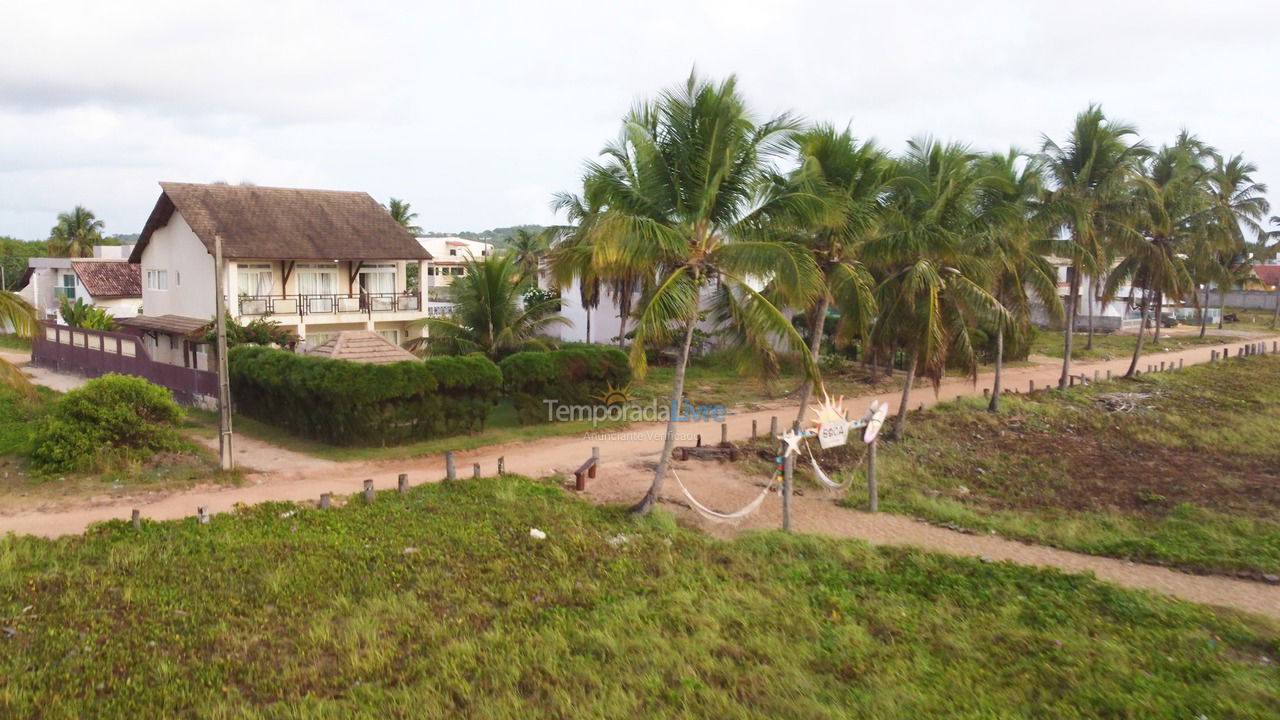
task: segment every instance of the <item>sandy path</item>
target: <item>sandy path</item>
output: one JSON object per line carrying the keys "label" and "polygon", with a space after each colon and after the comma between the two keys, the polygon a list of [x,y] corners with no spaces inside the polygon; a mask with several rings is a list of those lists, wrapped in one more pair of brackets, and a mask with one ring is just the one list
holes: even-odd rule
{"label": "sandy path", "polygon": [[[236,454],[244,464],[264,471],[250,474],[240,487],[202,486],[186,492],[143,502],[127,502],[54,511],[27,510],[0,517],[0,531],[53,537],[81,532],[94,522],[127,518],[136,506],[145,517],[158,520],[192,516],[201,505],[216,513],[231,510],[235,505],[272,501],[314,501],[322,493],[347,494],[359,492],[363,478],[372,478],[378,488],[394,487],[398,473],[408,473],[412,484],[442,479],[445,465],[440,455],[386,461],[340,463],[320,460],[240,437]],[[995,537],[976,537],[941,529],[903,517],[860,514],[808,496],[797,501],[797,530],[862,538],[875,543],[917,545],[936,550],[1056,567],[1073,572],[1089,571],[1125,586],[1154,590],[1197,602],[1228,606],[1280,618],[1280,588],[1225,578],[1188,575],[1162,568],[1032,546]],[[600,501],[628,502],[638,498],[649,481],[643,468],[657,460],[664,426],[645,424],[592,436],[553,438],[455,453],[460,477],[470,476],[472,463],[480,463],[483,475],[494,474],[499,456],[504,458],[507,471],[536,477],[568,474],[590,456],[592,446],[601,447],[602,471],[587,494]],[[750,486],[721,467],[716,472],[697,474],[694,490],[701,501],[722,510],[737,509],[753,494]],[[937,394],[927,390],[913,391],[912,406],[927,406],[965,396],[978,395],[991,384],[991,374],[983,374],[976,383],[961,379],[945,380]],[[747,439],[754,419],[761,433],[767,432],[772,415],[784,426],[795,416],[786,409],[734,414],[726,421],[730,440]],[[1056,384],[1060,364],[1006,369],[1004,387],[1025,391],[1033,381],[1037,389]],[[1209,361],[1211,350],[1235,352],[1243,341],[1145,357],[1140,365],[1155,362],[1195,364]],[[684,423],[678,444],[691,444],[697,433],[709,444],[719,440],[719,422]],[[1073,363],[1073,372],[1088,376],[1124,373],[1128,359],[1110,361]],[[743,528],[778,527],[776,500],[771,499]],[[873,398],[897,406],[898,391],[856,398],[847,404],[857,415]],[[1280,336],[1250,339],[1271,346]],[[680,495],[669,483],[666,497]]]}

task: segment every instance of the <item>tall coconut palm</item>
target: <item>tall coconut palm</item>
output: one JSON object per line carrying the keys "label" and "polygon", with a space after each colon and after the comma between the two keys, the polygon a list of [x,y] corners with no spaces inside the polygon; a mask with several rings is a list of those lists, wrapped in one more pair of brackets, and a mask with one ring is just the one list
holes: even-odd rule
{"label": "tall coconut palm", "polygon": [[1140,181],[1132,185],[1133,198],[1129,216],[1115,235],[1117,251],[1121,259],[1109,275],[1104,291],[1105,299],[1114,299],[1120,286],[1127,283],[1133,291],[1141,290],[1141,324],[1130,366],[1125,376],[1131,378],[1136,374],[1150,311],[1155,310],[1155,323],[1158,328],[1164,298],[1181,299],[1194,290],[1188,263],[1190,249],[1197,234],[1206,232],[1205,220],[1209,197],[1206,187],[1206,172],[1200,161],[1198,148],[1194,138],[1184,135],[1175,145],[1164,146],[1151,158]]}
{"label": "tall coconut palm", "polygon": [[1127,185],[1136,175],[1147,152],[1146,146],[1136,138],[1137,131],[1133,126],[1107,119],[1100,106],[1092,105],[1076,117],[1073,130],[1061,145],[1046,136],[1043,140],[1041,158],[1050,186],[1048,206],[1065,236],[1065,242],[1059,243],[1055,252],[1069,260],[1069,294],[1066,309],[1063,368],[1058,389],[1065,389],[1069,383],[1073,340],[1082,278],[1086,274],[1096,279],[1106,272],[1108,235],[1117,206],[1123,203]]}
{"label": "tall coconut palm", "polygon": [[549,234],[532,232],[524,228],[517,228],[507,241],[507,249],[520,270],[523,281],[533,286],[537,286],[543,260],[549,248]]}
{"label": "tall coconut palm", "polygon": [[1038,158],[1023,158],[1022,154],[1012,151],[988,156],[980,163],[981,173],[1001,181],[983,194],[992,220],[981,239],[979,253],[991,263],[993,275],[993,296],[1008,313],[996,315],[996,344],[993,386],[988,408],[992,413],[998,410],[1002,387],[1005,338],[1015,328],[1030,327],[1034,305],[1039,305],[1053,322],[1061,320],[1063,305],[1057,291],[1056,270],[1046,257],[1050,246],[1048,224],[1039,209],[1039,201],[1042,196],[1042,180]]}
{"label": "tall coconut palm", "polygon": [[424,231],[421,227],[413,224],[419,214],[411,211],[409,202],[392,197],[389,201],[388,211],[394,220],[412,234],[416,236],[422,235]]}
{"label": "tall coconut palm", "polygon": [[678,409],[682,406],[685,374],[705,291],[712,283],[731,288],[742,308],[736,317],[751,326],[750,337],[772,339],[799,350],[804,342],[781,310],[752,285],[772,284],[785,303],[806,307],[821,291],[821,277],[810,254],[798,244],[777,241],[765,236],[761,219],[769,213],[756,202],[769,162],[787,149],[787,137],[796,124],[786,115],[758,123],[744,104],[733,77],[715,84],[691,76],[686,83],[661,94],[657,100],[639,104],[626,117],[621,139],[606,148],[601,162],[589,163],[584,186],[602,210],[582,235],[594,267],[644,268],[653,285],[642,297],[636,313],[630,358],[637,377],[645,376],[647,348],[674,342],[677,348],[666,437],[649,491],[632,509],[637,514],[647,513],[660,496],[674,444]]}
{"label": "tall coconut palm", "polygon": [[[1221,274],[1219,267],[1223,258],[1249,252],[1251,238],[1260,244],[1251,252],[1256,256],[1253,262],[1261,262],[1264,256],[1275,252],[1266,250],[1266,241],[1273,235],[1262,226],[1266,216],[1271,210],[1266,198],[1267,186],[1252,179],[1258,168],[1238,154],[1227,158],[1214,153],[1213,166],[1206,179],[1210,200],[1204,232],[1199,234],[1193,251],[1196,273],[1192,280],[1203,285],[1205,292],[1204,305],[1208,305],[1208,287],[1212,278]],[[1204,336],[1207,323],[1207,313],[1202,311],[1200,337]]]}
{"label": "tall coconut palm", "polygon": [[521,271],[514,257],[507,252],[493,256],[468,260],[464,274],[456,278],[452,285],[456,310],[451,317],[421,319],[410,326],[425,329],[428,335],[405,344],[411,349],[436,354],[460,354],[479,351],[494,359],[500,359],[519,350],[547,350],[552,342],[545,334],[551,327],[570,324],[559,312],[559,298],[552,298],[525,305],[521,301],[524,287],[520,280]]}
{"label": "tall coconut palm", "polygon": [[58,214],[57,223],[51,230],[48,245],[50,255],[57,257],[92,257],[94,245],[102,242],[102,234],[105,224],[96,218],[93,212],[78,204],[72,211]]}
{"label": "tall coconut palm", "polygon": [[[819,125],[800,132],[795,138],[800,164],[785,182],[777,183],[775,192],[791,195],[790,202],[778,204],[784,216],[773,219],[784,227],[791,228],[813,255],[824,281],[824,291],[819,294],[816,306],[808,309],[809,351],[813,363],[819,361],[828,313],[833,304],[841,314],[840,333],[865,339],[875,314],[874,278],[858,257],[859,249],[877,228],[887,201],[888,156],[872,142],[857,141],[848,129],[841,131],[830,125]],[[814,382],[806,377],[800,390],[797,421],[804,421]]]}
{"label": "tall coconut palm", "polygon": [[1005,322],[1007,314],[990,293],[992,268],[978,252],[978,241],[996,220],[982,201],[984,194],[1000,186],[1000,179],[978,173],[978,156],[963,145],[924,138],[911,141],[896,167],[893,191],[882,231],[864,247],[864,257],[883,278],[877,289],[879,315],[871,333],[876,346],[887,351],[904,348],[908,365],[892,436],[899,440],[904,433],[912,386],[918,373],[930,379],[937,389],[949,361],[968,369],[976,379],[976,360],[968,329],[984,316]]}

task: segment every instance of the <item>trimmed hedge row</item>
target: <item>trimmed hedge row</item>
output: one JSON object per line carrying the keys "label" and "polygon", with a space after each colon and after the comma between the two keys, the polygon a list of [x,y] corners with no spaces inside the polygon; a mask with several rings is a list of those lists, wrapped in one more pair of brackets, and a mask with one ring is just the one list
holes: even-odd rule
{"label": "trimmed hedge row", "polygon": [[236,409],[245,415],[333,445],[391,444],[480,430],[499,395],[503,380],[501,371],[491,360],[479,355],[434,358],[423,361],[375,365],[304,356],[282,350],[251,346],[232,347],[228,355],[230,385]]}
{"label": "trimmed hedge row", "polygon": [[615,347],[585,346],[545,352],[520,352],[505,358],[500,364],[505,386],[521,423],[547,422],[548,418],[545,400],[552,399],[562,404],[596,404],[599,396],[609,388],[623,389],[631,382],[632,374],[627,355]]}

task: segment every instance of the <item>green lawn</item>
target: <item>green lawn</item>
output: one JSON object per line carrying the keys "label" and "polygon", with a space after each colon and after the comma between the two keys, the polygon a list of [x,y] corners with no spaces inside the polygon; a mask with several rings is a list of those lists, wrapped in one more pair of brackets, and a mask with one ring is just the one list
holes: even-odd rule
{"label": "green lawn", "polygon": [[[667,514],[637,523],[618,509],[591,506],[547,485],[510,478],[431,485],[325,511],[277,503],[248,508],[202,527],[192,520],[145,524],[140,532],[119,521],[61,540],[0,538],[0,714],[7,717],[560,718],[851,718],[1274,717],[1280,706],[1280,634],[1263,621],[1120,589],[1082,576],[821,538],[764,533],[725,543],[675,526]],[[530,527],[546,531],[546,541],[531,540]]]}
{"label": "green lawn", "polygon": [[[1102,383],[1068,391],[1006,397],[999,415],[989,414],[980,400],[963,400],[911,415],[906,442],[884,444],[879,460],[882,509],[1088,553],[1166,563],[1197,570],[1280,573],[1280,401],[1280,357],[1262,356],[1239,361],[1190,367],[1180,373],[1144,375],[1140,380]],[[860,508],[866,501],[860,491],[847,501]],[[1116,411],[1102,403],[1109,396]],[[826,456],[840,463],[838,453]]]}
{"label": "green lawn", "polygon": [[23,351],[30,351],[32,346],[30,339],[21,338],[16,335],[7,333],[0,333],[0,349],[6,350]]}
{"label": "green lawn", "polygon": [[[1073,338],[1072,360],[1107,360],[1132,357],[1136,342],[1136,334],[1095,334],[1092,349],[1086,349],[1087,336],[1082,333]],[[1245,341],[1241,338],[1209,332],[1202,339],[1196,333],[1171,335],[1166,330],[1162,334],[1160,343],[1151,343],[1150,330],[1143,347],[1143,355],[1180,351],[1199,346]],[[1059,332],[1040,332],[1033,343],[1032,353],[1057,358],[1063,357],[1064,335]]]}

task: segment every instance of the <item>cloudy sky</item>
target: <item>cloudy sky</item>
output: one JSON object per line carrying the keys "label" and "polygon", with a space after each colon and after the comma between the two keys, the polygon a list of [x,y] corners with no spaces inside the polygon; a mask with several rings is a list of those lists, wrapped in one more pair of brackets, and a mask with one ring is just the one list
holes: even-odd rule
{"label": "cloudy sky", "polygon": [[1101,102],[1109,115],[1135,123],[1157,145],[1185,126],[1226,152],[1242,152],[1261,167],[1258,178],[1280,188],[1280,62],[1273,37],[1280,26],[1280,6],[1264,1],[1067,2],[761,2],[756,0],[429,2],[225,0],[156,3],[5,0],[0,23],[0,235],[43,239],[60,211],[81,203],[96,211],[110,232],[138,232],[155,200],[158,180],[251,182],[267,185],[365,190],[384,202],[391,195],[409,200],[427,229],[450,231],[552,221],[550,193],[575,187],[583,163],[616,133],[618,120],[633,102],[684,79],[692,67],[715,77],[733,73],[761,116],[789,109],[813,120],[833,121],[895,148],[921,132],[969,142],[978,148],[1038,147],[1042,133],[1060,138],[1087,102]]}

